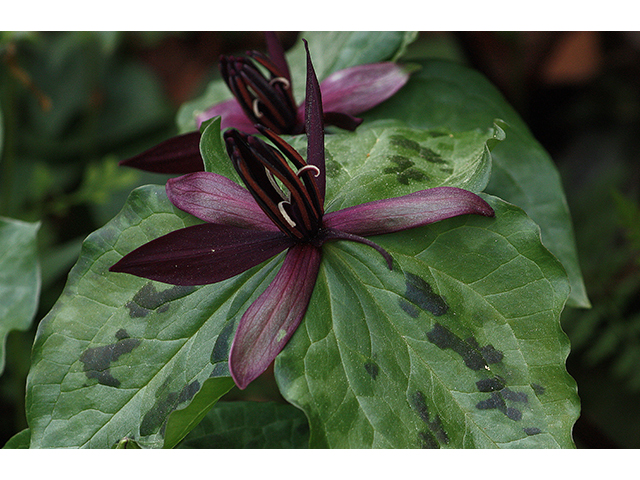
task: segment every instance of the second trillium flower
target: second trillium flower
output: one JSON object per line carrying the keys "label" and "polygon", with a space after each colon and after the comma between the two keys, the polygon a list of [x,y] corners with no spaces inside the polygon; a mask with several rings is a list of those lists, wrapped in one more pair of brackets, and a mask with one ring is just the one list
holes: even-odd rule
{"label": "second trillium flower", "polygon": [[325,180],[324,128],[320,90],[307,49],[307,93],[305,109],[305,126],[308,144],[306,161],[274,132],[262,126],[255,127],[271,142],[231,129],[224,134],[227,150],[238,173],[247,189],[216,173],[199,172],[172,179],[167,184],[167,194],[173,205],[207,222],[178,230],[145,244],[124,257],[110,269],[176,285],[198,285],[214,283],[230,278],[286,250],[284,261],[274,280],[250,306],[240,320],[230,352],[229,366],[232,377],[240,388],[244,388],[265,370],[287,343],[304,316],[313,292],[322,257],[322,248],[326,242],[343,240],[359,242],[377,249],[392,268],[392,258],[384,249],[364,237],[401,231],[463,214],[493,216],[494,212],[486,202],[472,192],[452,187],[438,187],[395,198],[375,201],[324,214]]}

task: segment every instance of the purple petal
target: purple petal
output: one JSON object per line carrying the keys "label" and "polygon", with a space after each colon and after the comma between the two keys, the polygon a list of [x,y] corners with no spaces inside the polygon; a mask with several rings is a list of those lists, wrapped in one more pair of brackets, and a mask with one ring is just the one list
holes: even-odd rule
{"label": "purple petal", "polygon": [[218,174],[207,172],[198,172],[167,180],[166,189],[169,200],[178,208],[207,222],[244,228],[268,231],[279,231],[278,227],[267,217],[248,191],[227,178]]}
{"label": "purple petal", "polygon": [[275,32],[265,32],[265,37],[268,55],[270,59],[284,75],[291,84],[291,79],[288,64],[285,57],[284,50],[280,41]]}
{"label": "purple petal", "polygon": [[392,96],[409,80],[409,74],[403,67],[391,62],[385,62],[371,64],[359,65],[335,72],[324,79],[320,85],[323,99],[323,109],[328,112],[333,111],[355,115],[370,109]]}
{"label": "purple petal", "polygon": [[323,219],[325,227],[361,236],[366,236],[390,233],[420,226],[464,214],[477,214],[487,216],[494,216],[494,211],[486,202],[474,193],[456,187],[438,187],[420,191],[405,196],[371,202],[344,209],[326,214]]}
{"label": "purple petal", "polygon": [[136,168],[143,170],[157,173],[174,174],[181,174],[195,172],[204,170],[204,166],[199,147],[200,139],[201,135],[199,131],[194,131],[189,133],[173,137],[131,158],[121,161],[120,165]]}
{"label": "purple petal", "polygon": [[298,326],[306,311],[314,288],[321,260],[321,249],[307,244],[299,244],[289,250],[280,270],[270,285],[251,305],[241,319],[230,351],[229,367],[234,381],[242,390],[267,368],[283,348]]}
{"label": "purple petal", "polygon": [[307,164],[316,166],[320,172],[316,179],[316,183],[319,190],[321,207],[324,203],[326,184],[324,139],[324,130],[322,100],[320,89],[311,59],[307,42],[303,39],[306,51],[307,59],[307,72],[305,106],[305,127],[308,145],[307,150]]}
{"label": "purple petal", "polygon": [[229,128],[236,128],[247,133],[253,134],[257,133],[250,119],[248,118],[235,98],[233,98],[214,105],[196,116],[198,127],[205,121],[216,116],[221,116],[221,130]]}
{"label": "purple petal", "polygon": [[274,256],[292,245],[292,240],[281,232],[270,232],[251,230],[229,226],[207,223],[180,229],[163,236],[143,245],[127,255],[109,269],[113,272],[121,272],[175,285],[201,285],[215,283],[232,277]]}

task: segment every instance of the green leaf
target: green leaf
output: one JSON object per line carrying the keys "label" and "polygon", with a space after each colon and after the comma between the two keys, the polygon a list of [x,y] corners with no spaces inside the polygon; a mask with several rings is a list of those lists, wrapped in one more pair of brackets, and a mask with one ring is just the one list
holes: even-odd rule
{"label": "green leaf", "polygon": [[30,433],[29,429],[25,429],[11,437],[3,447],[3,449],[28,449],[30,441]]}
{"label": "green leaf", "polygon": [[4,370],[6,338],[9,332],[14,329],[23,331],[29,329],[37,310],[41,282],[37,254],[36,238],[40,223],[28,223],[12,219],[0,217],[0,374]]}
{"label": "green leaf", "polygon": [[497,90],[480,74],[461,65],[442,61],[422,61],[420,70],[412,75],[408,83],[392,98],[362,116],[367,121],[393,118],[401,120],[411,127],[436,130],[443,129],[454,132],[470,130],[498,118],[503,120],[507,138],[492,150],[493,163],[492,176],[487,191],[523,208],[541,228],[543,242],[561,262],[567,271],[572,287],[568,305],[582,307],[590,306],[578,262],[570,216],[559,175],[549,155],[535,139],[518,115]]}
{"label": "green leaf", "polygon": [[[133,191],[120,215],[85,239],[77,264],[73,267],[62,295],[40,325],[34,342],[32,366],[27,381],[27,419],[31,429],[31,448],[85,447],[109,448],[126,438],[134,441],[143,447],[158,447],[177,442],[202,413],[204,405],[214,403],[225,388],[231,388],[227,364],[228,350],[238,314],[246,309],[254,292],[264,289],[275,273],[272,269],[282,259],[278,256],[263,266],[218,284],[199,287],[178,287],[150,281],[127,274],[109,273],[108,269],[126,253],[154,238],[169,232],[199,222],[194,218],[174,208],[167,199],[163,186],[147,186]],[[194,401],[197,405],[169,418],[172,412],[189,406]],[[207,382],[211,377],[219,382]]]}
{"label": "green leaf", "polygon": [[220,398],[235,386],[233,380],[229,377],[220,377],[206,380],[201,389],[186,408],[174,411],[170,416],[167,423],[164,446],[164,448],[172,448],[178,444],[191,430],[197,426],[211,408]]}
{"label": "green leaf", "polygon": [[[394,59],[417,37],[414,32],[388,32],[302,32],[293,48],[286,55],[290,70],[295,98],[300,103],[304,99],[306,79],[306,58],[302,38],[308,39],[315,70],[319,80],[326,78],[332,72],[352,66]],[[182,105],[177,116],[177,123],[180,132],[187,132],[196,129],[195,118],[197,114],[218,103],[233,97],[222,78],[216,78],[208,85],[205,93],[200,97]]]}
{"label": "green leaf", "polygon": [[241,185],[242,182],[230,160],[223,142],[220,128],[221,122],[221,117],[216,117],[204,123],[200,143],[200,149],[204,165],[204,170],[208,172],[215,172],[228,178]]}
{"label": "green leaf", "polygon": [[284,448],[307,448],[309,437],[309,428],[305,415],[298,409],[290,405],[279,404],[272,402],[220,402],[211,410],[200,424],[184,439],[179,448]]}
{"label": "green leaf", "polygon": [[484,196],[496,211],[496,218],[464,216],[396,234],[371,237],[393,255],[395,268],[390,273],[375,251],[356,243],[338,242],[326,245],[318,281],[305,320],[281,355],[276,359],[275,376],[286,399],[306,412],[311,428],[310,447],[355,448],[373,447],[384,448],[437,447],[460,448],[521,447],[572,447],[571,429],[580,411],[575,384],[564,367],[570,344],[560,327],[559,318],[570,289],[562,265],[540,244],[538,227],[519,208],[492,197]]}

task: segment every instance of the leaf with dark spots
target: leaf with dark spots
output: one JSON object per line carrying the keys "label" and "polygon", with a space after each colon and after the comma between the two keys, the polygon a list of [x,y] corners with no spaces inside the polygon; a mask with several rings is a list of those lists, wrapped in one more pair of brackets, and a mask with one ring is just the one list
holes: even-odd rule
{"label": "leaf with dark spots", "polygon": [[471,339],[466,341],[460,338],[448,329],[437,322],[431,331],[427,333],[428,340],[443,350],[450,349],[461,356],[466,366],[475,371],[485,369],[488,365],[478,348],[477,343]]}
{"label": "leaf with dark spots", "polygon": [[140,426],[140,434],[143,436],[150,435],[159,431],[163,434],[166,423],[170,413],[177,409],[179,405],[192,399],[200,388],[200,384],[197,380],[187,385],[179,392],[169,392],[152,407],[144,416]]}
{"label": "leaf with dark spots", "polygon": [[439,444],[432,433],[428,431],[420,431],[418,434],[419,441],[421,448],[426,449],[439,449],[440,445]]}
{"label": "leaf with dark spots", "polygon": [[414,167],[415,163],[407,158],[399,155],[394,155],[389,159],[395,164],[384,169],[383,172],[387,174],[395,174],[398,182],[404,185],[408,185],[411,180],[418,181],[427,181],[428,179],[427,175],[418,168]]}
{"label": "leaf with dark spots", "polygon": [[543,395],[545,392],[545,387],[535,383],[532,383],[531,386],[534,391],[536,395]]}
{"label": "leaf with dark spots", "polygon": [[514,392],[505,387],[501,392],[493,392],[488,399],[481,401],[476,404],[476,409],[483,410],[496,409],[502,413],[508,418],[515,421],[520,421],[522,418],[522,411],[514,407],[508,407],[506,401],[510,401],[527,402],[528,400],[525,394]]}
{"label": "leaf with dark spots", "polygon": [[505,386],[504,378],[497,376],[493,378],[482,379],[476,382],[477,387],[480,392],[489,392],[498,391],[502,390]]}
{"label": "leaf with dark spots", "polygon": [[[431,286],[422,278],[409,272],[405,272],[406,287],[405,298],[422,309],[430,312],[435,316],[439,316],[443,315],[448,311],[449,307],[444,298],[434,292]],[[400,307],[411,316],[415,318],[414,311],[402,298],[400,302]]]}
{"label": "leaf with dark spots", "polygon": [[366,371],[371,377],[374,381],[376,379],[379,373],[379,367],[376,363],[372,361],[369,361],[364,364],[364,368]]}
{"label": "leaf with dark spots", "polygon": [[168,303],[183,297],[193,292],[196,288],[192,286],[174,286],[162,291],[157,290],[155,284],[149,282],[143,288],[138,291],[131,301],[126,304],[132,318],[145,317],[153,310],[163,313],[167,311],[169,307]]}
{"label": "leaf with dark spots", "polygon": [[529,436],[536,435],[542,433],[542,432],[539,428],[535,427],[530,427],[528,428],[524,428],[523,431]]}
{"label": "leaf with dark spots", "polygon": [[505,401],[502,396],[498,392],[494,392],[488,399],[481,401],[476,404],[476,409],[482,410],[497,409],[505,414],[507,409]]}
{"label": "leaf with dark spots", "polygon": [[504,388],[501,393],[506,400],[515,401],[517,402],[528,403],[528,399],[527,395],[523,392],[517,392],[513,391],[508,388]]}
{"label": "leaf with dark spots", "polygon": [[229,354],[231,337],[235,329],[235,322],[229,321],[224,327],[217,338],[211,353],[210,360],[213,366],[222,362],[227,363]]}
{"label": "leaf with dark spots", "polygon": [[437,414],[433,420],[431,420],[424,394],[421,391],[416,391],[411,399],[411,405],[421,419],[435,436],[438,441],[445,444],[449,444],[449,439],[447,434],[444,430],[439,416]]}
{"label": "leaf with dark spots", "polygon": [[424,147],[420,147],[419,154],[420,157],[430,162],[440,164],[444,164],[449,163],[444,159],[436,152],[428,148]]}
{"label": "leaf with dark spots", "polygon": [[129,353],[142,342],[138,339],[130,338],[125,329],[119,329],[115,335],[117,342],[105,346],[89,348],[82,353],[80,360],[84,365],[83,369],[87,377],[91,379],[96,379],[100,384],[114,387],[118,387],[121,381],[112,376],[110,369],[112,363],[118,360],[119,356]]}

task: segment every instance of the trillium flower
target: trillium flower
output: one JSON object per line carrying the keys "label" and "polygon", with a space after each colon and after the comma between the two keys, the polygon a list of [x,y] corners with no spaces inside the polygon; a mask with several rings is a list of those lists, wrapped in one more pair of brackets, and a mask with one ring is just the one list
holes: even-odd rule
{"label": "trillium flower", "polygon": [[169,180],[166,188],[169,199],[177,207],[207,222],[177,230],[143,245],[124,257],[109,269],[176,285],[198,285],[214,283],[230,278],[269,259],[280,252],[286,251],[282,266],[269,286],[249,307],[240,319],[230,352],[229,367],[233,379],[240,388],[244,388],[264,371],[284,347],[302,320],[312,295],[321,262],[323,244],[332,241],[355,241],[376,249],[392,269],[392,257],[384,249],[365,237],[405,230],[463,214],[495,215],[490,206],[474,193],[451,187],[440,187],[419,191],[405,196],[375,201],[328,213],[324,213],[325,173],[324,131],[320,90],[307,49],[307,96],[306,103],[307,161],[270,129],[257,124],[256,128],[269,142],[231,128],[224,135],[226,147],[235,168],[247,188],[243,188],[225,177],[214,173],[198,172]]}
{"label": "trillium flower", "polygon": [[[221,116],[221,129],[234,128],[252,134],[258,133],[254,125],[263,125],[277,134],[299,134],[305,131],[304,104],[296,105],[293,94],[292,80],[282,46],[274,32],[266,32],[268,56],[256,51],[248,51],[245,57],[231,56],[221,56],[220,68],[223,79],[235,97],[217,104],[197,116],[198,125],[216,116]],[[394,95],[409,80],[409,70],[393,62],[382,62],[372,64],[358,65],[332,73],[320,85],[323,101],[323,118],[325,125],[333,125],[352,132],[363,120],[354,116],[368,110]],[[132,158],[122,161],[120,164],[154,172],[181,174],[204,170],[199,150],[200,132],[195,131],[171,138]],[[266,77],[262,71],[269,72]]]}

